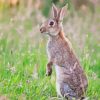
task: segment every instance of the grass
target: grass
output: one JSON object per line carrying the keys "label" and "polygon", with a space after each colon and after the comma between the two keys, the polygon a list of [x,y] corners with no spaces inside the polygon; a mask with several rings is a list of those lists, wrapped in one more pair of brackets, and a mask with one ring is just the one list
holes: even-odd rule
{"label": "grass", "polygon": [[[33,97],[36,100],[40,100],[40,98],[43,99],[47,99],[47,97],[48,97],[55,94],[55,88],[54,84],[50,82],[50,78],[47,78],[45,75],[45,67],[47,60],[45,59],[47,59],[45,55],[44,51],[42,51],[41,47],[36,48],[32,48],[31,52],[28,47],[29,44],[27,43],[23,44],[23,47],[18,47],[16,48],[12,47],[12,42],[8,42],[7,38],[2,39],[1,38],[0,43],[2,50],[0,50],[1,54],[0,55],[0,71],[1,69],[0,78],[0,92],[2,95],[4,94],[10,97],[12,100],[19,99],[21,100],[21,96],[25,95],[28,100],[32,99]],[[34,67],[38,68],[38,70],[37,71]],[[15,50],[10,50],[13,49]],[[48,93],[49,91],[49,95]]]}
{"label": "grass", "polygon": [[[35,26],[31,21],[33,17],[31,18],[26,18],[24,21],[17,18],[12,21],[10,16],[7,17],[9,18],[5,18],[5,17],[0,20],[0,68],[0,97],[5,96],[10,100],[47,100],[53,97],[57,97],[56,93],[55,78],[55,73],[53,70],[53,75],[50,77],[46,77],[45,74],[45,67],[47,63],[47,61],[46,48],[45,50],[47,40],[43,37],[39,35],[41,34],[37,31],[36,32],[37,35],[33,34],[29,34],[31,33],[30,29],[31,31]],[[86,39],[84,47],[82,51],[78,50],[80,56],[78,57],[81,59],[81,63],[84,67],[84,69],[88,77],[89,84],[88,89],[86,94],[89,99],[90,100],[100,100],[100,62],[99,60],[100,56],[99,52],[100,50],[100,46],[97,45],[98,41],[96,37],[94,40],[94,36],[93,33],[86,31],[88,35],[87,39]],[[34,33],[34,29],[32,32]]]}

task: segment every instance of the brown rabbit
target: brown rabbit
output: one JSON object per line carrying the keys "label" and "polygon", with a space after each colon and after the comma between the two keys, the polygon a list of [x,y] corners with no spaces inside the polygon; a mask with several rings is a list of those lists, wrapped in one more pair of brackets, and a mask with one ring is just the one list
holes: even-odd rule
{"label": "brown rabbit", "polygon": [[40,30],[41,33],[44,34],[48,34],[50,38],[49,39],[47,47],[48,57],[49,57],[49,61],[47,65],[47,68],[46,73],[48,76],[51,75],[52,71],[52,67],[53,63],[55,65],[56,75],[56,82],[57,92],[59,96],[64,97],[67,99],[72,100],[73,98],[77,100],[80,99],[82,99],[85,95],[86,89],[88,85],[87,79],[81,66],[72,49],[71,44],[69,41],[65,36],[63,31],[62,22],[64,15],[65,11],[65,7],[59,9],[54,5],[52,6],[53,14],[53,18],[49,19],[42,24]]}

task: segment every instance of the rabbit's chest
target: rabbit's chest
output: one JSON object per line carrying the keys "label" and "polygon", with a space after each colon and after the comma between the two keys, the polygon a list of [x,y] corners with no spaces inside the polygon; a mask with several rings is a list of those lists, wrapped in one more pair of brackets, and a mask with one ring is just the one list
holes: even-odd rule
{"label": "rabbit's chest", "polygon": [[50,56],[55,58],[56,59],[60,59],[58,60],[62,59],[63,52],[63,48],[61,44],[57,43],[55,43],[49,42],[48,45],[48,52]]}
{"label": "rabbit's chest", "polygon": [[53,58],[54,63],[59,64],[57,65],[61,65],[65,63],[66,60],[67,62],[68,55],[67,48],[65,46],[65,42],[64,42],[61,40],[57,41],[49,41],[47,46],[48,56],[49,58]]}

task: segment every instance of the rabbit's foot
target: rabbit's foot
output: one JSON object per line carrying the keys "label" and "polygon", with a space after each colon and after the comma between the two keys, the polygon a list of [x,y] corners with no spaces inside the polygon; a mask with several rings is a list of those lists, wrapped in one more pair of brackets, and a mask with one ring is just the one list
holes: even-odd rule
{"label": "rabbit's foot", "polygon": [[46,74],[46,76],[50,76],[52,73],[52,68],[47,67]]}

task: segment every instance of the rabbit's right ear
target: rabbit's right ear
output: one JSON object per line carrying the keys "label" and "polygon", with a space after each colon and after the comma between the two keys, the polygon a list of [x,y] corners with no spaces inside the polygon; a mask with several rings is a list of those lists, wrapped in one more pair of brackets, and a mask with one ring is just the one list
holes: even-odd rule
{"label": "rabbit's right ear", "polygon": [[53,17],[56,18],[57,18],[58,14],[58,11],[56,6],[54,5],[56,4],[52,4],[52,9]]}

